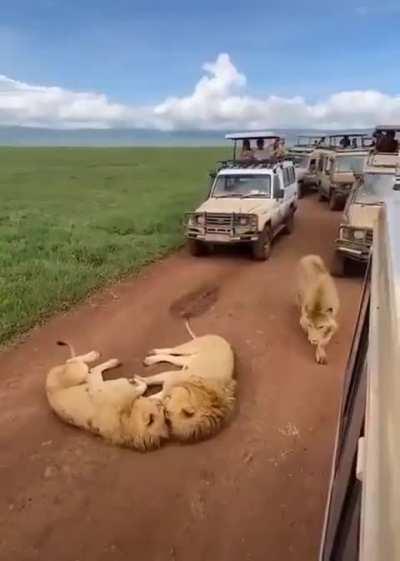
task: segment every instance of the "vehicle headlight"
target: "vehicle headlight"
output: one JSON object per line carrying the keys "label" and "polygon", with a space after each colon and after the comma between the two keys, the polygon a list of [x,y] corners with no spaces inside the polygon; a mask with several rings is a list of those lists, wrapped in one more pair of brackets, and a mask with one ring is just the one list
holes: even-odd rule
{"label": "vehicle headlight", "polygon": [[351,240],[352,238],[351,231],[349,228],[343,227],[340,230],[340,238],[346,240]]}
{"label": "vehicle headlight", "polygon": [[236,217],[235,222],[237,226],[248,227],[254,227],[254,229],[257,225],[257,216],[255,215],[242,215],[244,216],[240,216]]}
{"label": "vehicle headlight", "polygon": [[366,235],[366,231],[364,230],[355,230],[354,229],[353,234],[354,239],[360,241],[365,239]]}
{"label": "vehicle headlight", "polygon": [[205,223],[205,218],[203,214],[200,214],[195,216],[195,220],[196,224],[200,225],[204,225]]}

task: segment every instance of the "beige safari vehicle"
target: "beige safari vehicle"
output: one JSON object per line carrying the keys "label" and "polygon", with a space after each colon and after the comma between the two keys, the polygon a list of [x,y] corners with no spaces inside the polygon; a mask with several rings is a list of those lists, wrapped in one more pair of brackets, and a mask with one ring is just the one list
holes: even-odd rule
{"label": "beige safari vehicle", "polygon": [[[377,221],[379,212],[384,199],[389,197],[395,191],[400,190],[400,159],[399,150],[389,153],[380,151],[379,146],[373,146],[366,159],[363,176],[359,178],[353,187],[346,204],[335,245],[334,259],[332,265],[332,273],[339,277],[346,274],[348,262],[367,263],[369,259],[373,240],[374,227]],[[400,140],[400,125],[398,126],[381,126],[376,128],[374,135],[385,134],[388,130],[393,131]]]}
{"label": "beige safari vehicle", "polygon": [[297,208],[298,190],[294,165],[290,160],[272,158],[268,160],[260,160],[250,159],[241,161],[237,159],[237,141],[246,139],[252,141],[261,138],[265,140],[275,140],[279,138],[263,133],[250,132],[233,134],[225,137],[234,140],[233,160],[222,162],[213,179],[208,198],[193,212],[189,214],[185,234],[190,252],[195,256],[201,255],[217,244],[246,244],[250,246],[254,259],[265,260],[270,256],[273,240],[280,232],[291,233],[294,225],[294,215]]}
{"label": "beige safari vehicle", "polygon": [[315,150],[316,146],[322,146],[325,140],[325,136],[305,135],[297,136],[296,144],[289,149],[288,156],[295,164],[296,177],[298,184],[298,195],[300,199],[308,192],[316,190],[318,185],[317,166],[317,161],[313,154]]}
{"label": "beige safari vehicle", "polygon": [[364,144],[365,135],[361,135],[343,136],[351,142],[350,147],[343,148],[336,143],[337,135],[328,136],[329,148],[317,150],[313,154],[317,161],[317,170],[319,199],[328,201],[330,210],[343,210],[348,196],[352,187],[363,172],[364,165],[368,150]]}

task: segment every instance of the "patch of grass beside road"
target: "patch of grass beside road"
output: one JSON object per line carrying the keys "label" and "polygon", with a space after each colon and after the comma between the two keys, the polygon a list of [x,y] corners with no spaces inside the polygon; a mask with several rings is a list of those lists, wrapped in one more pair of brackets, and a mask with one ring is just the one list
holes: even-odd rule
{"label": "patch of grass beside road", "polygon": [[184,213],[192,208],[207,192],[209,171],[218,159],[226,155],[227,151],[220,148],[92,148],[0,148],[0,343],[4,342],[26,330],[53,312],[63,309],[80,300],[90,292],[161,257],[182,243],[182,221]]}

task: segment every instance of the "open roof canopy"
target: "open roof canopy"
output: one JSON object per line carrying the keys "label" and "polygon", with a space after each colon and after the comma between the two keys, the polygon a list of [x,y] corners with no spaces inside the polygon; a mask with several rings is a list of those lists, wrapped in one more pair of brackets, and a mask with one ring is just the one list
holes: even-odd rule
{"label": "open roof canopy", "polygon": [[364,133],[341,133],[339,134],[334,134],[326,135],[326,137],[330,139],[341,138],[345,137],[345,136],[353,138],[368,138],[369,136],[368,134]]}
{"label": "open roof canopy", "polygon": [[377,131],[400,131],[400,125],[378,125],[380,126],[376,126],[375,129]]}
{"label": "open roof canopy", "polygon": [[278,139],[282,138],[278,135],[274,135],[270,133],[272,132],[266,131],[249,131],[245,132],[235,133],[226,134],[224,138],[232,140],[253,139],[260,139],[258,138],[267,139]]}

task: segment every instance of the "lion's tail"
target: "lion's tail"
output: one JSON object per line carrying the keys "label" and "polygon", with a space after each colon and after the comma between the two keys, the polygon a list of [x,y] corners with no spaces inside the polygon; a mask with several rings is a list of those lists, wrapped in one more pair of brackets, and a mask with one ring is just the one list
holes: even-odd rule
{"label": "lion's tail", "polygon": [[186,319],[185,324],[186,330],[187,330],[190,336],[191,336],[193,340],[194,338],[195,340],[196,336],[192,330],[188,319],[187,321]]}
{"label": "lion's tail", "polygon": [[57,341],[57,345],[62,346],[67,346],[69,350],[72,359],[73,358],[77,355],[74,348],[73,345],[68,342],[60,341],[61,340]]}

